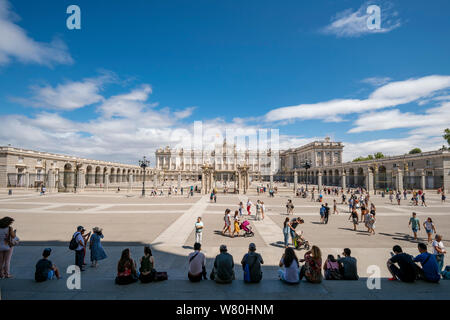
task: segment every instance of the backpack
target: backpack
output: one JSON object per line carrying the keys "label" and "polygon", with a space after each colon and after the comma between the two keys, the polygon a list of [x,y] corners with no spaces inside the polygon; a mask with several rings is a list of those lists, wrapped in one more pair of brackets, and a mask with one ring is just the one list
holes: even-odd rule
{"label": "backpack", "polygon": [[78,244],[76,240],[76,237],[78,232],[76,232],[73,236],[71,240],[70,239],[69,248],[71,250],[76,250],[78,248]]}

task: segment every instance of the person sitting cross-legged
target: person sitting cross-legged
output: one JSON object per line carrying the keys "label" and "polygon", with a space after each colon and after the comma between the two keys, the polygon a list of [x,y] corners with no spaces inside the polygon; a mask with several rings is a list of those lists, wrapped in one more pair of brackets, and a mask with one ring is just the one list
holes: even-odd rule
{"label": "person sitting cross-legged", "polygon": [[393,281],[398,280],[405,282],[414,282],[416,278],[417,267],[413,260],[412,256],[403,252],[401,247],[396,244],[393,248],[393,253],[391,258],[387,261],[387,265],[388,269],[392,276],[389,280]]}

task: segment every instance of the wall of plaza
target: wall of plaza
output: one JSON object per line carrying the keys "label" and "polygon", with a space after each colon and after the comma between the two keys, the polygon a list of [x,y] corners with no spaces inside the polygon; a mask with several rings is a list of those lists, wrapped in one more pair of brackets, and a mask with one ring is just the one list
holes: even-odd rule
{"label": "wall of plaza", "polygon": [[341,163],[337,164],[321,166],[312,166],[310,170],[306,170],[302,168],[284,167],[277,178],[283,180],[296,183],[307,183],[320,186],[361,187],[369,190],[396,189],[394,190],[415,189],[421,189],[426,190],[443,188],[446,192],[450,192],[450,153],[447,149],[437,151],[425,152],[417,154],[408,154],[388,157],[366,161]]}
{"label": "wall of plaza", "polygon": [[[138,166],[95,160],[63,155],[9,147],[0,147],[0,188],[39,188],[43,185],[50,191],[80,191],[86,189],[93,189],[100,188],[104,189],[121,187],[124,188],[130,188],[141,185],[144,178],[144,171]],[[145,179],[149,181],[153,178],[153,170],[149,169],[145,172],[146,176]]]}

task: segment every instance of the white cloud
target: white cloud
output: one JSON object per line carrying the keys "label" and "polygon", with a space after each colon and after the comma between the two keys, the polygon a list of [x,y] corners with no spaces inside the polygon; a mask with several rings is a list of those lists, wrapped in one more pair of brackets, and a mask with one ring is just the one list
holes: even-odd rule
{"label": "white cloud", "polygon": [[389,77],[371,77],[361,80],[362,83],[366,83],[377,87],[385,84],[391,81],[392,79]]}
{"label": "white cloud", "polygon": [[7,0],[0,0],[0,65],[7,65],[13,58],[24,63],[34,63],[49,66],[56,64],[72,64],[73,60],[67,49],[67,47],[60,39],[55,39],[50,43],[38,42],[27,36],[26,31],[13,22],[17,20],[17,16],[12,12],[10,4]]}
{"label": "white cloud", "polygon": [[338,37],[358,37],[366,34],[377,33],[386,33],[398,28],[401,24],[396,12],[392,12],[391,5],[388,4],[380,5],[381,9],[381,29],[369,29],[367,25],[367,21],[370,16],[367,12],[368,5],[370,4],[366,3],[357,10],[349,9],[339,13],[331,19],[331,23],[325,27],[321,29],[322,33],[335,35]]}
{"label": "white cloud", "polygon": [[444,103],[439,107],[427,109],[424,114],[420,114],[408,112],[404,113],[397,109],[388,111],[371,113],[360,116],[355,122],[355,127],[349,130],[349,133],[356,133],[370,131],[388,130],[398,128],[423,128],[430,133],[433,128],[441,132],[450,125],[450,103]]}
{"label": "white cloud", "polygon": [[338,99],[312,104],[302,104],[294,106],[283,107],[274,109],[267,113],[264,118],[268,122],[299,119],[299,120],[314,119],[320,119],[328,121],[342,121],[341,115],[355,114],[391,107],[408,103],[427,97],[439,91],[450,87],[450,76],[434,75],[416,79],[410,79],[403,81],[392,82],[376,89],[368,98],[363,100],[357,99]]}

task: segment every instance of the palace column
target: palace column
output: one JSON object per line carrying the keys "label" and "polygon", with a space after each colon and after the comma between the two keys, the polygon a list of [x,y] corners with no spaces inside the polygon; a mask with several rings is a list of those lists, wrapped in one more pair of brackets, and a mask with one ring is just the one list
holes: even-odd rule
{"label": "palace column", "polygon": [[294,195],[296,194],[297,190],[298,176],[298,172],[296,171],[294,171]]}
{"label": "palace column", "polygon": [[84,189],[85,185],[85,173],[84,169],[78,169],[77,184],[77,189],[81,190]]}
{"label": "palace column", "polygon": [[54,190],[55,186],[55,176],[53,170],[54,169],[49,169],[47,173],[48,179],[48,184],[47,188],[50,192]]}
{"label": "palace column", "polygon": [[318,174],[318,193],[320,193],[320,191],[322,188],[322,171],[319,171]]}
{"label": "palace column", "polygon": [[108,191],[110,180],[109,174],[110,173],[106,172],[104,178],[105,176],[104,186],[104,190],[107,191]]}
{"label": "palace column", "polygon": [[346,173],[344,169],[342,169],[341,180],[342,180],[341,182],[341,186],[344,191],[346,188]]}
{"label": "palace column", "polygon": [[399,191],[403,190],[403,171],[399,168],[397,168],[396,173],[396,190]]}
{"label": "palace column", "polygon": [[370,167],[366,168],[365,182],[365,186],[367,190],[367,192],[374,189],[373,178],[373,173]]}
{"label": "palace column", "polygon": [[426,179],[425,175],[425,171],[424,169],[420,169],[419,172],[420,172],[421,180],[420,186],[423,191],[425,190],[426,184],[425,177]]}

